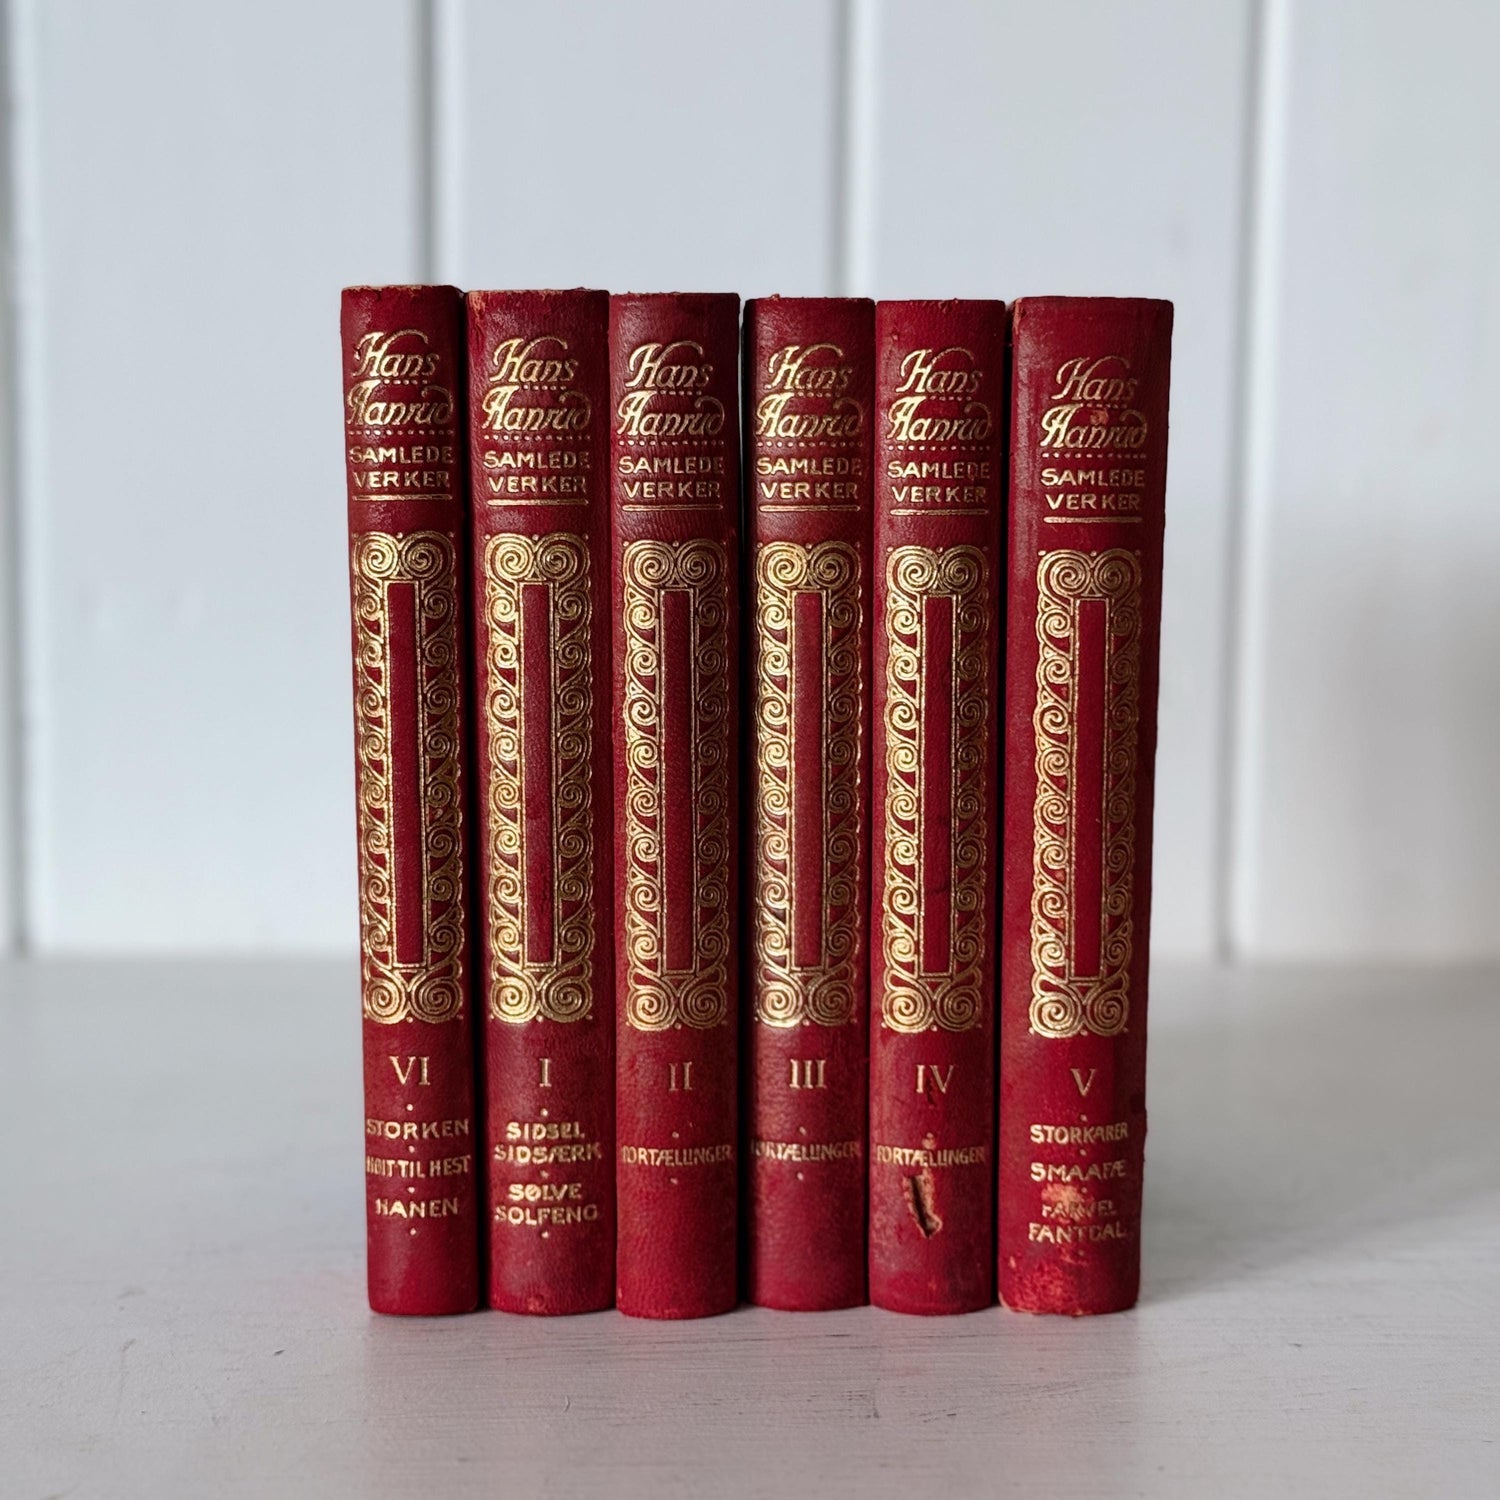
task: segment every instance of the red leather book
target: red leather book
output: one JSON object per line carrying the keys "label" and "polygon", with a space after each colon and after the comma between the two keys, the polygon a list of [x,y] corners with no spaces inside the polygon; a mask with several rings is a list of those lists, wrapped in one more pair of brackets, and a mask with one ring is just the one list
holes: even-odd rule
{"label": "red leather book", "polygon": [[732,295],[616,295],[610,307],[610,392],[612,425],[617,1047],[617,1302],[626,1314],[663,1318],[695,1317],[726,1311],[736,1303],[737,1163],[738,804],[738,298]]}
{"label": "red leather book", "polygon": [[999,1288],[1004,1305],[1024,1311],[1078,1315],[1127,1309],[1136,1302],[1139,1282],[1151,836],[1172,305],[1143,299],[1031,298],[1015,304],[1011,329],[1012,368],[1006,767],[1001,979],[1002,1033],[999,1175]]}
{"label": "red leather book", "polygon": [[463,303],[453,287],[346,288],[341,316],[353,644],[358,864],[362,965],[369,1302],[380,1313],[433,1314],[469,1311],[478,1301],[478,1250],[468,870],[464,552]]}
{"label": "red leather book", "polygon": [[801,1311],[862,1304],[866,1295],[866,1183],[870,657],[874,304],[866,299],[769,299],[746,305],[744,349],[748,505],[749,793],[748,1128],[750,1154],[747,1241],[749,1298],[760,1305]]}
{"label": "red leather book", "polygon": [[976,1309],[993,1303],[995,916],[998,833],[998,668],[1001,627],[1001,572],[1004,304],[995,301],[882,302],[876,310],[876,445],[871,1004],[870,1292],[873,1303],[899,1311],[939,1315]]}
{"label": "red leather book", "polygon": [[597,290],[469,293],[468,314],[480,915],[490,1305],[514,1313],[562,1314],[605,1308],[613,1302],[615,1250],[612,791],[610,708],[608,295]]}

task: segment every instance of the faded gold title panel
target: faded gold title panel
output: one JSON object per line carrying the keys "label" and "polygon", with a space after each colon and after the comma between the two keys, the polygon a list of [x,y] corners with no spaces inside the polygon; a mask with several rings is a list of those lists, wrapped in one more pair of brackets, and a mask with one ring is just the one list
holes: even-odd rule
{"label": "faded gold title panel", "polygon": [[595,483],[591,442],[595,415],[589,395],[578,387],[581,362],[567,339],[553,332],[531,338],[513,337],[500,341],[492,352],[482,391],[477,394],[475,415],[479,449],[477,482],[487,504],[510,506],[587,506]]}
{"label": "faded gold title panel", "polygon": [[[467,1117],[421,1120],[369,1116],[366,1120],[366,1174],[373,1216],[406,1221],[460,1217],[466,1198],[460,1180],[472,1176],[471,1120]],[[428,1057],[392,1055],[388,1058],[402,1086],[429,1087],[432,1082]],[[385,1155],[378,1148],[383,1142],[392,1150],[403,1144],[407,1154]],[[443,1154],[439,1143],[451,1143],[451,1154]],[[417,1156],[417,1142],[421,1142],[427,1155]]]}
{"label": "faded gold title panel", "polygon": [[1121,355],[1070,357],[1058,366],[1041,420],[1037,449],[1042,460],[1038,473],[1047,523],[1138,523],[1141,518],[1148,472],[1143,459],[1149,428],[1143,413],[1134,405],[1139,382],[1128,359]]}
{"label": "faded gold title panel", "polygon": [[[692,339],[638,344],[627,357],[625,391],[615,411],[615,434],[625,449],[615,459],[624,511],[689,511],[722,509],[727,469],[723,435],[727,416],[724,402],[710,391],[716,372],[702,345]],[[631,452],[632,446],[653,451]]]}
{"label": "faded gold title panel", "polygon": [[984,515],[991,510],[997,478],[994,460],[987,454],[970,459],[962,456],[962,448],[989,444],[996,430],[994,413],[987,398],[992,379],[972,350],[958,345],[943,348],[925,347],[912,350],[902,359],[896,391],[884,411],[884,440],[890,449],[883,476],[890,489],[891,515]]}
{"label": "faded gold title panel", "polygon": [[439,360],[428,335],[416,327],[366,333],[355,346],[345,406],[349,494],[354,499],[391,501],[454,498],[457,461],[456,407],[452,389],[437,380]]}
{"label": "faded gold title panel", "polygon": [[850,393],[855,372],[840,344],[825,342],[784,345],[768,355],[753,415],[754,477],[757,505],[763,511],[856,510],[867,463],[858,443],[867,426],[866,406]]}
{"label": "faded gold title panel", "polygon": [[[496,1168],[524,1168],[519,1178],[509,1179],[498,1173],[505,1191],[493,1195],[492,1219],[495,1225],[518,1229],[539,1229],[545,1237],[551,1229],[599,1222],[602,1206],[590,1195],[587,1181],[560,1172],[561,1181],[552,1175],[557,1169],[604,1161],[603,1141],[592,1138],[579,1120],[511,1119],[505,1125],[503,1138],[493,1144],[491,1156]],[[543,1059],[543,1086],[549,1087],[547,1059]]]}

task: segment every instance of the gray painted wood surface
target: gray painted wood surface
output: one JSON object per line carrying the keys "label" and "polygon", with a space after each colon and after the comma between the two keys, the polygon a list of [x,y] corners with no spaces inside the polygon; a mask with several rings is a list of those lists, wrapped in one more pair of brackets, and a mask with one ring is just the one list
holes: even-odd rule
{"label": "gray painted wood surface", "polygon": [[0,966],[0,1137],[5,1141],[6,1212],[0,1216],[0,1496],[11,1497],[320,1496],[860,1496],[1192,1497],[1475,1496],[1500,1494],[1500,1093],[1493,1084],[1500,1029],[1493,978],[1441,970],[1238,974],[1164,969],[1154,999],[1145,1299],[1136,1313],[1076,1324],[993,1311],[960,1319],[916,1320],[869,1310],[803,1317],[748,1310],[698,1324],[648,1325],[610,1313],[553,1322],[488,1314],[424,1323],[373,1319],[363,1305],[357,998],[353,965],[177,963]]}

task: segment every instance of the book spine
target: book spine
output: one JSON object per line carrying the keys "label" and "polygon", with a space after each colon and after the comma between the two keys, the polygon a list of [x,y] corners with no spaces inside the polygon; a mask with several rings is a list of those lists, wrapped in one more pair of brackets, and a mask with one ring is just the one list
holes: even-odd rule
{"label": "book spine", "polygon": [[474,1157],[474,1062],[470,985],[464,604],[463,305],[458,291],[444,287],[350,288],[343,293],[341,322],[351,581],[358,868],[361,947],[369,1302],[378,1313],[431,1314],[465,1312],[477,1305],[479,1244]]}
{"label": "book spine", "polygon": [[614,296],[610,310],[611,479],[613,490],[613,575],[616,888],[618,1306],[630,1315],[680,1319],[723,1312],[736,1304],[737,1148],[738,829],[737,825],[739,432],[737,395],[738,299],[732,295]]}
{"label": "book spine", "polygon": [[876,457],[871,1004],[870,1288],[872,1302],[893,1310],[930,1315],[974,1310],[993,1302],[995,926],[998,788],[1004,306],[990,301],[880,303],[876,315]]}
{"label": "book spine", "polygon": [[869,748],[874,304],[865,299],[771,299],[747,303],[745,337],[750,692],[750,862],[748,1128],[750,1156],[747,1235],[749,1296],[757,1304],[798,1311],[863,1304],[866,1296],[866,1129],[868,1074]]}
{"label": "book spine", "polygon": [[1017,1310],[1078,1315],[1125,1309],[1137,1301],[1145,1108],[1145,1041],[1153,779],[1172,305],[1159,301],[1055,298],[1017,302],[1012,321],[1012,417],[1002,1002],[999,1283],[1003,1303]]}
{"label": "book spine", "polygon": [[470,416],[481,933],[490,1305],[509,1312],[562,1315],[608,1307],[615,1291],[612,789],[610,752],[610,662],[607,293],[580,290],[561,292],[474,292],[467,298]]}

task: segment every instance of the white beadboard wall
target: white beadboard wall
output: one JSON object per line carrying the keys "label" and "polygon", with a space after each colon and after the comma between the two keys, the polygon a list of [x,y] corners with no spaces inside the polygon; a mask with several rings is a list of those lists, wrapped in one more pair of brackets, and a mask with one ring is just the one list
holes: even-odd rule
{"label": "white beadboard wall", "polygon": [[1246,494],[1236,855],[1232,892],[1234,929],[1247,951],[1446,959],[1500,953],[1500,484],[1487,458],[1500,421],[1500,105],[1493,78],[1500,47],[1500,7],[1482,0],[1381,0],[1350,11],[1336,4],[1279,4],[1271,17],[1267,64],[1276,154],[1259,242],[1257,371],[1247,393],[1253,458]]}
{"label": "white beadboard wall", "polygon": [[1081,0],[1066,6],[975,0],[636,1],[332,0],[203,6],[188,0],[0,0],[7,87],[0,123],[0,352],[0,942],[41,952],[346,949],[354,944],[351,763],[335,302],[343,282],[440,278],[471,286],[588,284],[902,296],[1096,292],[1172,296],[1177,314],[1157,830],[1156,949],[1181,955],[1473,957],[1500,953],[1497,776],[1500,501],[1476,440],[1500,405],[1500,105],[1488,86],[1500,12],[1482,0],[1372,1],[1352,13],[1332,0]]}

